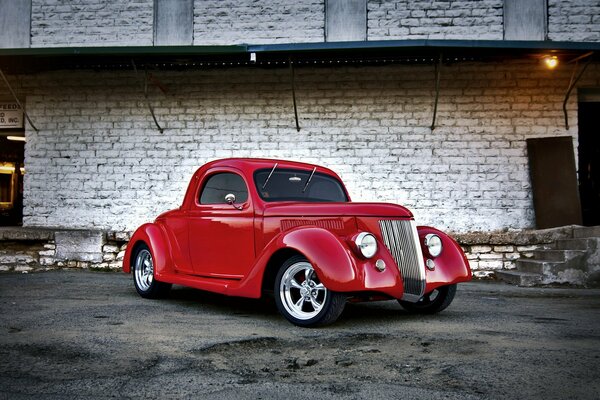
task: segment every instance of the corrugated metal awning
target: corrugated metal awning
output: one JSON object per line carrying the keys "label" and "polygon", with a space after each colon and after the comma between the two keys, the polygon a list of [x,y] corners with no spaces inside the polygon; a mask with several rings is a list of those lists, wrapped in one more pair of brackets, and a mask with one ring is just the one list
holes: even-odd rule
{"label": "corrugated metal awning", "polygon": [[[199,68],[217,68],[255,65],[261,67],[285,66],[291,58],[297,66],[319,64],[329,65],[348,64],[413,63],[436,63],[441,52],[446,62],[455,62],[479,60],[488,61],[503,59],[538,57],[548,54],[558,55],[569,60],[591,51],[600,52],[600,42],[514,41],[474,40],[387,40],[379,41],[300,43],[278,44],[245,44],[226,46],[151,46],[34,48],[18,49],[0,49],[0,68],[9,73],[26,73],[62,69],[130,69],[132,58],[142,68],[176,69]],[[251,61],[251,54],[256,54],[256,61]]]}

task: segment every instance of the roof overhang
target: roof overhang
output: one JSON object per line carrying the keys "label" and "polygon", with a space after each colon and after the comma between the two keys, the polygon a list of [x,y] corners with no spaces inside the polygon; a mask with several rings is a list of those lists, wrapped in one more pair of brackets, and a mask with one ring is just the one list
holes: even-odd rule
{"label": "roof overhang", "polygon": [[[166,69],[209,68],[244,66],[274,67],[285,65],[292,59],[296,65],[333,64],[434,63],[443,55],[444,60],[450,62],[473,61],[486,61],[538,57],[551,54],[570,60],[595,51],[594,58],[600,53],[600,42],[511,41],[496,40],[385,40],[380,41],[328,42],[254,45],[246,44],[227,46],[171,46],[73,47],[0,49],[0,68],[9,73],[31,73],[43,71],[65,69],[131,69],[133,59],[139,67]],[[256,61],[251,61],[251,54],[256,54]]]}

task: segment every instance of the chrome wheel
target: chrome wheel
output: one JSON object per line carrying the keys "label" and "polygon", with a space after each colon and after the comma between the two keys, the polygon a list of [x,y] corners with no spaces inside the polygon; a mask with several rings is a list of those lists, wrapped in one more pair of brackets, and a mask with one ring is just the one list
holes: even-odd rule
{"label": "chrome wheel", "polygon": [[153,262],[151,252],[147,249],[141,249],[138,253],[136,258],[134,272],[136,286],[143,292],[149,291],[152,285],[154,273],[153,268]]}
{"label": "chrome wheel", "polygon": [[325,287],[319,280],[311,264],[305,261],[301,261],[290,265],[285,271],[280,282],[279,289],[279,294],[282,305],[291,316],[299,320],[307,320],[316,317],[322,309],[328,297],[328,291]]}

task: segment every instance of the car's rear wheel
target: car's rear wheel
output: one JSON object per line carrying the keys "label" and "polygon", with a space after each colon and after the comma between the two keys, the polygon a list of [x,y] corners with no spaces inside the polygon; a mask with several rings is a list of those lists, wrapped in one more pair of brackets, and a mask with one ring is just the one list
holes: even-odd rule
{"label": "car's rear wheel", "polygon": [[419,301],[415,303],[399,300],[400,305],[406,310],[413,313],[428,314],[433,314],[441,311],[447,308],[452,302],[456,292],[456,284],[439,287],[424,295]]}
{"label": "car's rear wheel", "polygon": [[328,289],[324,285],[319,279],[313,267],[307,259],[301,256],[293,256],[282,265],[275,279],[275,299],[277,307],[281,314],[293,324],[304,327],[309,327],[333,323],[341,314],[346,304],[346,296]]}
{"label": "car's rear wheel", "polygon": [[132,266],[134,285],[139,295],[145,298],[158,298],[166,294],[171,287],[171,284],[157,281],[154,277],[154,261],[150,250],[146,244],[140,244],[137,248],[135,253],[133,266]]}

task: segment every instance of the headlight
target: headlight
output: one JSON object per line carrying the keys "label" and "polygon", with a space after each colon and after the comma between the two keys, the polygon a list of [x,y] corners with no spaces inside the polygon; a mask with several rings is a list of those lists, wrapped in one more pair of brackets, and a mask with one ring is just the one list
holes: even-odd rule
{"label": "headlight", "polygon": [[425,236],[425,240],[424,242],[425,246],[427,246],[429,253],[432,257],[436,257],[440,255],[443,249],[443,247],[441,239],[438,235],[433,234],[429,234]]}
{"label": "headlight", "polygon": [[374,256],[377,251],[377,242],[375,237],[371,233],[363,232],[355,238],[355,243],[360,253],[366,258],[370,258]]}

